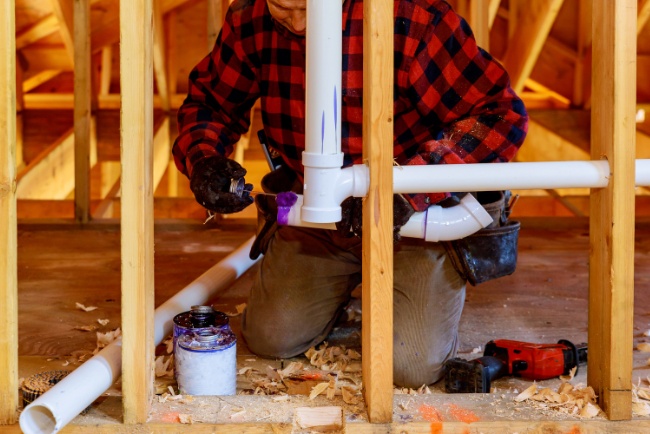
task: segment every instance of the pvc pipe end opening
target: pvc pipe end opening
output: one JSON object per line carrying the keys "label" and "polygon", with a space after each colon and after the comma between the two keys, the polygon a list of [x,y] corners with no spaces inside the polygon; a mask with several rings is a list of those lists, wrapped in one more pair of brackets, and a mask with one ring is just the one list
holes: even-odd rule
{"label": "pvc pipe end opening", "polygon": [[19,422],[21,430],[26,434],[53,434],[57,431],[56,426],[56,418],[50,409],[41,405],[30,405],[22,413]]}

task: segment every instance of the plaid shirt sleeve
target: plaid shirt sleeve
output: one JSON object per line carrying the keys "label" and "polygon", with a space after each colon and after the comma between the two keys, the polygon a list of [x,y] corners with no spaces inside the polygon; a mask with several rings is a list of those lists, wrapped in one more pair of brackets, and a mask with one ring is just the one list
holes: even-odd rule
{"label": "plaid shirt sleeve", "polygon": [[[491,55],[479,48],[467,23],[447,6],[441,8],[412,63],[408,76],[411,98],[421,116],[432,125],[442,125],[442,133],[435,139],[420,143],[417,153],[407,161],[406,165],[507,162],[513,159],[527,133],[528,116],[522,101],[512,90],[507,72]],[[433,193],[428,195],[409,195],[410,203],[419,211],[446,197],[449,193]]]}
{"label": "plaid shirt sleeve", "polygon": [[[179,134],[174,144],[172,151],[177,168],[187,176],[191,176],[193,164],[202,159],[214,155],[228,156],[233,151],[233,146],[248,129],[250,124],[250,111],[259,94],[256,76],[257,71],[249,57],[245,55],[246,51],[242,45],[255,43],[250,26],[240,26],[242,12],[230,9],[221,32],[211,53],[202,60],[190,73],[188,95],[178,113]],[[251,34],[246,35],[246,28]]]}

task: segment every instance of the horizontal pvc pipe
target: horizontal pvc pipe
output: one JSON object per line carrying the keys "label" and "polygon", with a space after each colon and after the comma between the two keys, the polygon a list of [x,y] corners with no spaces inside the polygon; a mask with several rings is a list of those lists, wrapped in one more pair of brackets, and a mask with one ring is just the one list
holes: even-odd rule
{"label": "horizontal pvc pipe", "polygon": [[[608,185],[610,172],[608,160],[591,160],[583,161],[539,162],[446,165],[404,166],[395,167],[393,171],[394,193],[420,193],[458,191],[487,191],[513,189],[595,188],[602,188]],[[650,159],[636,159],[635,164],[635,186],[650,186]]]}
{"label": "horizontal pvc pipe", "polygon": [[395,167],[393,173],[394,193],[412,193],[486,191],[516,189],[545,189],[586,187],[591,188],[608,186],[609,163],[605,160],[593,161],[534,162],[526,163],[507,163],[406,166]]}
{"label": "horizontal pvc pipe", "polygon": [[635,162],[635,186],[650,186],[650,159],[636,159]]}
{"label": "horizontal pvc pipe", "polygon": [[[52,434],[58,432],[110,387],[120,375],[122,366],[121,348],[121,339],[118,339],[69,374],[61,381],[26,407],[20,417],[20,428],[26,434]],[[164,338],[172,332],[173,318],[178,313],[189,310],[192,305],[202,304],[219,291],[227,287],[258,261],[249,259],[249,252],[255,237],[253,237],[221,261],[208,270],[166,302],[155,310],[154,323],[154,345],[160,344]]]}
{"label": "horizontal pvc pipe", "polygon": [[463,238],[474,233],[490,224],[494,220],[472,194],[468,194],[463,197],[459,205],[446,208],[435,205],[431,206],[424,212],[415,214],[400,230],[400,235],[408,237],[420,238],[430,242],[449,241]]}

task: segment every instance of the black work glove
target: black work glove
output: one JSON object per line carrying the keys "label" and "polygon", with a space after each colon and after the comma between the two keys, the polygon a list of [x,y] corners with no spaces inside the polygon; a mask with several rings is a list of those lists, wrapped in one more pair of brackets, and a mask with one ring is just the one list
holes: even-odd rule
{"label": "black work glove", "polygon": [[209,210],[223,214],[239,212],[252,203],[254,199],[249,195],[253,184],[245,184],[244,190],[241,195],[230,193],[231,180],[243,178],[247,172],[240,164],[233,160],[220,156],[212,156],[198,161],[194,166],[190,182],[190,189],[194,194],[197,202]]}
{"label": "black work glove", "polygon": [[[362,233],[362,198],[348,197],[341,203],[342,211],[342,217],[341,221],[336,223],[337,230],[340,235],[347,237],[353,237],[351,236],[361,237]],[[401,228],[411,217],[415,212],[413,208],[407,200],[402,195],[393,194],[393,239],[396,244],[401,238],[399,232]]]}

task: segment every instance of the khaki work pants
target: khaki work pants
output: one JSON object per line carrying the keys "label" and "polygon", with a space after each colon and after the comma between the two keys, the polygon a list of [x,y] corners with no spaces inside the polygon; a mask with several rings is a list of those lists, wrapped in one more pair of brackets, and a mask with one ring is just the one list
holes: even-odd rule
{"label": "khaki work pants", "polygon": [[[349,301],[351,292],[361,282],[361,239],[341,237],[334,231],[292,227],[281,227],[275,234],[261,262],[242,321],[243,335],[250,349],[261,356],[276,358],[286,358],[298,355],[324,340]],[[458,344],[458,327],[465,296],[465,283],[453,267],[441,244],[403,238],[394,249],[394,383],[402,387],[415,387],[436,382],[443,374],[443,362],[455,355]]]}

